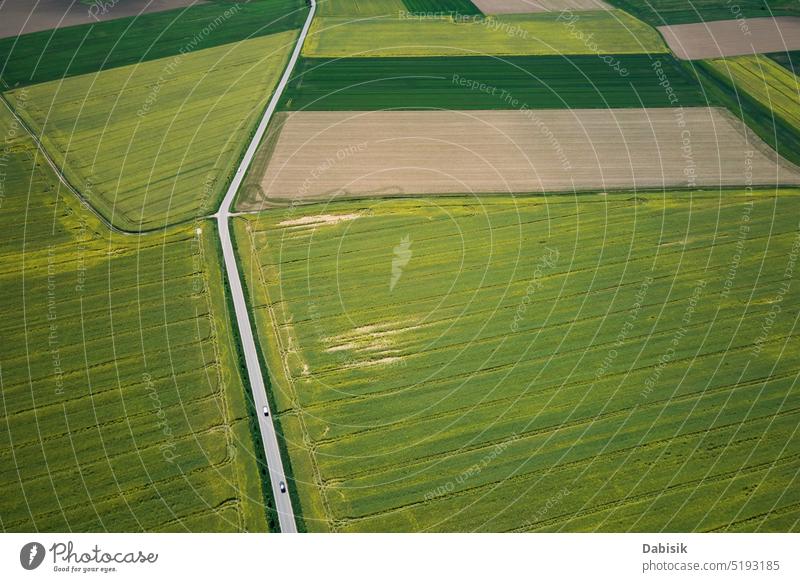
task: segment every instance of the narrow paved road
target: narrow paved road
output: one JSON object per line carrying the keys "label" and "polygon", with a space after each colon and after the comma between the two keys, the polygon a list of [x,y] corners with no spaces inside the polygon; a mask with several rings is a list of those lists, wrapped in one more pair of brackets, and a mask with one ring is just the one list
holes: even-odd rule
{"label": "narrow paved road", "polygon": [[281,528],[281,532],[293,533],[297,531],[291,500],[288,493],[280,492],[280,483],[286,481],[275,429],[272,420],[272,410],[269,417],[265,417],[261,411],[268,405],[262,371],[259,363],[252,322],[247,307],[230,233],[231,206],[247,170],[250,165],[293,70],[316,11],[316,0],[310,0],[311,8],[283,75],[274,93],[229,187],[218,211],[214,216],[217,220],[226,270],[235,309],[236,322],[244,351],[249,382],[258,415],[260,430]]}

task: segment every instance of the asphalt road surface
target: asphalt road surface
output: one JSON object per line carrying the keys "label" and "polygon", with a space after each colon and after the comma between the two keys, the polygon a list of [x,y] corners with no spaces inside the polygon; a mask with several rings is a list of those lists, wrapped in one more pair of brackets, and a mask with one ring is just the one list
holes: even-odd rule
{"label": "asphalt road surface", "polygon": [[234,305],[237,326],[245,356],[249,382],[258,415],[259,425],[281,529],[285,533],[296,533],[297,529],[290,495],[280,491],[280,483],[286,480],[271,411],[268,418],[263,415],[263,408],[268,405],[262,371],[259,362],[252,324],[247,307],[230,233],[231,206],[247,170],[250,165],[293,70],[316,11],[316,0],[310,0],[311,8],[285,70],[229,187],[218,211],[214,216],[217,220],[226,270]]}

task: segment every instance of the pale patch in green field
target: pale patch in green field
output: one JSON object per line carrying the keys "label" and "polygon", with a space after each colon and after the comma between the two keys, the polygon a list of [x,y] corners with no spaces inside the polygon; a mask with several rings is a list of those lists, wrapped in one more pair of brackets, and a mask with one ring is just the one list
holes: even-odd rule
{"label": "pale patch in green field", "polygon": [[274,210],[256,217],[236,219],[236,233],[276,401],[276,415],[286,437],[305,522],[311,530],[364,531],[623,531],[780,530],[800,500],[797,372],[800,367],[800,339],[792,317],[773,317],[776,310],[795,313],[800,302],[797,284],[800,190],[732,191],[561,196],[508,199],[473,198],[363,201]]}

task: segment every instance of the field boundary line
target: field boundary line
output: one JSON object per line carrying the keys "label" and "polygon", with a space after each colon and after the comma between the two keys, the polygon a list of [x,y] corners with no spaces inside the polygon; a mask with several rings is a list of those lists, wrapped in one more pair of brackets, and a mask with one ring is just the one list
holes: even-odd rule
{"label": "field boundary line", "polygon": [[110,231],[120,234],[131,236],[144,234],[145,232],[128,231],[119,228],[114,225],[96,209],[91,204],[68,180],[62,171],[52,158],[41,141],[26,121],[17,113],[4,94],[0,92],[0,99],[20,126],[23,127],[36,146],[36,150],[40,153],[62,184],[75,196],[82,207],[90,212],[106,226]]}

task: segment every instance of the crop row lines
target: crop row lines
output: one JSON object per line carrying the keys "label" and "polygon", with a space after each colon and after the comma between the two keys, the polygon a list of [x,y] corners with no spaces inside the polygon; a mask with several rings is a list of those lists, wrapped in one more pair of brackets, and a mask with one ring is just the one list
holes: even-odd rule
{"label": "crop row lines", "polygon": [[[123,418],[118,418],[97,423],[80,428],[67,432],[51,433],[36,440],[30,441],[15,442],[15,451],[29,447],[40,447],[48,442],[60,439],[64,437],[96,430],[103,428],[108,428],[125,423],[130,424],[131,420],[146,417],[153,414],[152,410],[146,409],[138,413],[129,413]],[[219,398],[218,394],[214,393],[196,399],[184,401],[161,408],[165,413],[176,410],[181,411],[184,407],[193,404],[208,403],[218,402]],[[7,417],[12,418],[19,413],[13,413]]]}
{"label": "crop row lines", "polygon": [[[210,471],[220,472],[220,469],[228,465],[233,461],[233,457],[228,456],[224,460],[217,464],[204,467],[199,467],[190,471],[162,479],[155,480],[145,484],[129,488],[119,488],[117,492],[104,495],[92,499],[92,503],[100,503],[113,500],[119,497],[138,492],[143,492],[153,488],[157,491],[159,486],[163,486],[186,479],[190,476]],[[85,506],[85,502],[78,502],[71,505],[62,506],[61,509],[38,513],[36,515],[40,518],[45,518],[54,516],[63,515],[65,511],[83,506]],[[18,520],[10,522],[8,529],[13,530],[25,525],[28,520]],[[224,428],[223,424],[213,428]]]}
{"label": "crop row lines", "polygon": [[[760,384],[765,386],[766,382],[753,381],[745,384],[732,384],[706,390],[702,390],[656,401],[649,402],[591,416],[566,421],[559,424],[516,433],[517,440],[521,441],[530,438],[553,434],[566,429],[591,426],[598,422],[629,416],[634,411],[645,411],[662,407],[667,403],[678,403],[702,400],[706,396],[747,389]],[[325,483],[341,482],[367,475],[376,475],[402,468],[409,468],[425,464],[438,459],[445,459],[457,455],[490,449],[507,441],[509,435],[503,435],[495,439],[461,447],[457,449],[414,458],[402,463],[394,463],[392,465],[336,476]]]}
{"label": "crop row lines", "polygon": [[[272,336],[276,342],[278,359],[283,369],[283,375],[288,386],[293,409],[298,407],[298,395],[290,369],[284,357],[285,352],[279,331],[276,326],[277,318],[273,310],[268,287],[266,283],[263,271],[258,261],[257,248],[252,234],[248,228],[247,234],[252,252],[251,260],[257,267],[257,273],[258,279],[266,296],[268,321],[273,330]],[[320,499],[326,519],[330,520],[333,514],[326,496],[316,457],[310,450],[308,456],[312,470],[313,477],[318,490]],[[303,441],[312,444],[302,413],[297,418]]]}
{"label": "crop row lines", "polygon": [[[321,404],[308,404],[304,405],[307,409],[324,408],[330,404],[344,401],[365,400],[404,392],[410,387],[426,384],[431,385],[439,384],[461,378],[468,380],[484,375],[518,367],[523,369],[533,367],[540,368],[554,358],[551,354],[529,359],[495,364],[490,366],[483,365],[478,369],[450,375],[446,378],[436,379],[424,379],[413,384],[380,390],[372,391],[367,394],[349,394],[341,398],[330,399]],[[706,352],[699,356],[695,355],[683,358],[676,358],[672,360],[675,364],[680,363],[692,363],[695,359],[724,354],[741,348],[746,350],[752,346],[748,344],[744,346],[730,346],[725,349]],[[615,340],[594,346],[591,351],[582,346],[560,352],[559,355],[570,354],[582,355],[588,353],[600,353],[615,345]],[[657,361],[651,364],[635,367],[636,371],[652,369],[659,365]],[[763,343],[765,345],[794,336],[788,335],[779,337],[772,337]],[[741,316],[734,314],[729,317],[717,318],[716,322],[734,321]],[[646,338],[661,337],[670,337],[670,332],[666,331],[658,334],[648,334]],[[756,319],[764,314],[754,313],[751,318]],[[692,329],[696,327],[703,328],[701,324],[697,326],[693,325],[686,329]],[[673,334],[677,328],[671,330]]]}
{"label": "crop row lines", "polygon": [[[668,493],[690,490],[695,490],[707,484],[723,482],[742,476],[750,475],[774,468],[793,464],[800,459],[800,452],[768,461],[702,478],[682,482],[670,485],[665,488],[626,497],[620,500],[603,503],[571,514],[561,515],[535,523],[535,529],[545,528],[566,521],[602,512],[610,509],[615,510],[622,507],[644,501],[656,499]],[[515,531],[533,531],[533,529],[523,528]]]}
{"label": "crop row lines", "polygon": [[[551,385],[545,389],[514,396],[509,396],[493,400],[481,401],[476,404],[465,407],[453,408],[431,415],[414,417],[373,427],[357,430],[332,438],[316,440],[316,445],[334,444],[338,442],[380,431],[419,424],[434,420],[442,420],[474,411],[481,407],[495,407],[505,403],[516,404],[532,399],[537,399],[564,389],[564,385]],[[712,388],[704,388],[696,392],[691,392],[679,397],[673,396],[657,400],[648,400],[645,404],[637,406],[637,410],[643,410],[667,403],[680,402],[699,394],[704,396],[723,392],[731,388],[743,388],[765,383],[770,380],[780,380],[794,376],[791,372],[787,374],[753,379],[746,382],[722,385]],[[597,380],[591,380],[570,384],[570,388],[577,387],[584,384],[594,384]],[[524,418],[523,416],[503,416],[502,420],[512,420]],[[548,428],[569,427],[569,423]],[[472,449],[464,448],[453,452],[467,451]],[[603,415],[591,417],[598,420],[602,419]],[[503,439],[494,443],[501,443]],[[366,471],[370,474],[374,471]]]}

